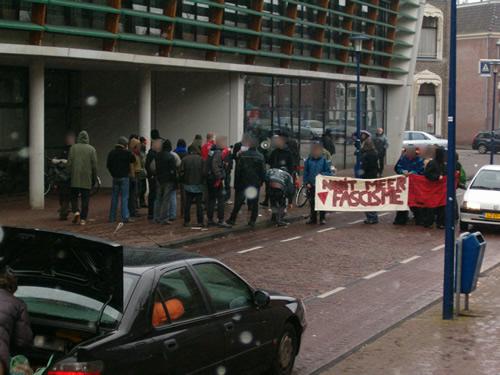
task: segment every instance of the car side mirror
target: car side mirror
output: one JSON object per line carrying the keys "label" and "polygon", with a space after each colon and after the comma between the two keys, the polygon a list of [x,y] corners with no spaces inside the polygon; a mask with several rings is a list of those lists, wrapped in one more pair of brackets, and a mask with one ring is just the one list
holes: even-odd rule
{"label": "car side mirror", "polygon": [[270,302],[270,295],[266,291],[260,290],[258,290],[254,292],[254,302],[256,306],[262,308],[262,307],[266,307]]}

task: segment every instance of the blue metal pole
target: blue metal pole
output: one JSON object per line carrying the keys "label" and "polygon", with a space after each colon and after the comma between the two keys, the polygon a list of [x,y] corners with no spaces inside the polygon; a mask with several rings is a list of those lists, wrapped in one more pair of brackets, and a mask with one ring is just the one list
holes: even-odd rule
{"label": "blue metal pole", "polygon": [[494,164],[495,144],[495,122],[497,101],[496,97],[497,87],[497,66],[495,65],[490,65],[490,66],[493,71],[493,89],[492,112],[491,134],[490,153],[490,164],[492,165]]}
{"label": "blue metal pole", "polygon": [[360,59],[361,55],[360,51],[355,51],[356,63],[356,73],[357,79],[356,84],[357,82],[356,97],[356,139],[355,143],[356,151],[356,161],[355,168],[354,172],[356,177],[360,177],[360,170],[361,144],[361,96],[361,86],[360,77],[361,73],[360,68]]}
{"label": "blue metal pole", "polygon": [[444,265],[443,292],[443,308],[442,313],[443,319],[448,320],[453,318],[454,266],[455,236],[455,211],[456,189],[455,181],[456,165],[456,70],[456,37],[457,31],[456,27],[457,11],[457,7],[456,0],[451,0],[450,43],[449,74],[448,143],[447,172],[447,194],[445,240]]}

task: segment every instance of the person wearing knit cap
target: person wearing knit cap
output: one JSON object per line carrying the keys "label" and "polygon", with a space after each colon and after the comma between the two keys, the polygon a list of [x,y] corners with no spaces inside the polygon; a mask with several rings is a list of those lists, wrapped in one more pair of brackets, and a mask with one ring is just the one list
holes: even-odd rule
{"label": "person wearing knit cap", "polygon": [[128,205],[129,195],[129,186],[130,182],[129,178],[133,171],[133,167],[136,159],[128,149],[128,145],[129,141],[126,137],[122,136],[118,140],[113,150],[110,151],[107,158],[107,168],[112,177],[112,188],[111,205],[109,215],[109,222],[115,222],[119,199],[121,196],[121,222],[126,223],[130,221]]}

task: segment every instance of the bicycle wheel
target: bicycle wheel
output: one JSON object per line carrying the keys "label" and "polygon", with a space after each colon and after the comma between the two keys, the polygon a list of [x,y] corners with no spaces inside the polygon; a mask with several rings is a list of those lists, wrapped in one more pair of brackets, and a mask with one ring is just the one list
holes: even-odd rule
{"label": "bicycle wheel", "polygon": [[295,199],[295,205],[298,207],[304,207],[308,201],[308,190],[305,185],[302,185],[298,191],[297,191]]}
{"label": "bicycle wheel", "polygon": [[44,195],[47,195],[50,191],[52,188],[52,183],[48,174],[46,172],[44,175]]}

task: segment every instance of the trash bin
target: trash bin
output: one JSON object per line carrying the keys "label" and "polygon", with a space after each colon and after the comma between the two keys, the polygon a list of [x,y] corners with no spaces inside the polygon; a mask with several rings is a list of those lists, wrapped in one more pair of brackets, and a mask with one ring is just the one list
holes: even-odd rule
{"label": "trash bin", "polygon": [[464,294],[468,294],[476,289],[478,277],[480,272],[486,247],[486,242],[483,236],[479,231],[474,233],[466,233],[460,237],[462,250],[461,265],[460,292]]}

